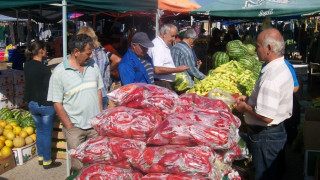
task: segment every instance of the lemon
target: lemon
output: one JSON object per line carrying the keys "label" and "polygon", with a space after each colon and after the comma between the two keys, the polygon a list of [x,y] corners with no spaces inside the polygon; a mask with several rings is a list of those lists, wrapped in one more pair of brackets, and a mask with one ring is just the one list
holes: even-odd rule
{"label": "lemon", "polygon": [[17,126],[13,128],[13,132],[15,135],[19,135],[19,134],[22,130],[22,128],[18,126]]}
{"label": "lemon", "polygon": [[13,127],[18,126],[16,122],[10,122],[9,125],[11,125]]}
{"label": "lemon", "polygon": [[0,121],[0,125],[3,129],[7,124],[7,121],[1,120]]}
{"label": "lemon", "polygon": [[36,140],[36,134],[34,133],[29,136],[33,139],[34,143]]}
{"label": "lemon", "polygon": [[27,132],[24,130],[23,130],[19,133],[19,137],[20,137],[24,138],[28,136]]}
{"label": "lemon", "polygon": [[13,141],[11,140],[6,140],[5,143],[6,147],[12,148],[13,146]]}
{"label": "lemon", "polygon": [[25,138],[25,141],[27,145],[33,143],[33,139],[32,138],[28,136],[28,137]]}
{"label": "lemon", "polygon": [[30,135],[34,133],[34,129],[31,127],[27,127],[23,129],[28,133],[26,134]]}
{"label": "lemon", "polygon": [[10,155],[11,155],[12,151],[10,150],[12,149],[6,146],[4,146],[1,150],[2,157],[4,158]]}
{"label": "lemon", "polygon": [[8,124],[3,128],[7,129],[11,129],[12,130],[13,129],[12,125]]}
{"label": "lemon", "polygon": [[15,148],[19,148],[24,146],[25,144],[25,139],[20,137],[16,137],[16,139],[15,137],[13,141],[13,145]]}
{"label": "lemon", "polygon": [[8,132],[6,135],[6,139],[9,140],[13,140],[15,138],[15,134],[12,132]]}
{"label": "lemon", "polygon": [[0,126],[0,135],[4,134],[3,133],[3,129],[4,131],[3,127]]}
{"label": "lemon", "polygon": [[12,132],[12,129],[4,129],[3,134],[3,136],[7,137],[6,136],[8,132]]}
{"label": "lemon", "polygon": [[0,136],[0,140],[2,140],[4,142],[6,140],[5,136],[1,135],[3,136]]}
{"label": "lemon", "polygon": [[4,141],[0,140],[0,149],[2,149],[3,148],[5,144]]}

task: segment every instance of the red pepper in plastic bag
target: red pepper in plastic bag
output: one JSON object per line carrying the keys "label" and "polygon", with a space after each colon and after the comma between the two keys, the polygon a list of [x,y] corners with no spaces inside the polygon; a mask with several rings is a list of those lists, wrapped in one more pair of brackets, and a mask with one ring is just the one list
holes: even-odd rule
{"label": "red pepper in plastic bag", "polygon": [[207,180],[207,178],[204,178],[200,176],[194,176],[178,175],[174,174],[158,173],[149,173],[151,174],[147,174],[140,179],[143,180]]}
{"label": "red pepper in plastic bag", "polygon": [[[179,175],[185,175],[207,177],[207,178],[220,177],[221,175],[216,173],[213,164],[215,160],[215,154],[209,147],[205,146],[198,146],[192,147],[172,145],[165,145],[167,146],[153,147],[149,147],[144,150],[138,157],[134,157],[129,160],[133,167],[139,168],[142,172],[147,173],[171,173]],[[155,158],[149,158],[153,156]]]}
{"label": "red pepper in plastic bag", "polygon": [[83,167],[75,179],[78,180],[97,179],[108,179],[127,180],[138,180],[142,178],[142,174],[140,172],[136,172],[130,169],[125,169],[101,163],[98,164],[96,163],[94,164],[90,164]]}
{"label": "red pepper in plastic bag", "polygon": [[125,107],[114,107],[116,108],[107,109],[95,117],[89,120],[89,122],[92,126],[98,133],[99,135],[104,136],[110,136],[128,138],[132,138],[138,140],[145,141],[148,136],[159,126],[161,122],[161,118],[156,112],[152,112],[147,110],[140,109],[136,109]]}
{"label": "red pepper in plastic bag", "polygon": [[161,112],[167,115],[171,114],[171,113],[175,112],[176,108],[180,106],[180,100],[178,95],[174,92],[162,87],[150,84],[142,83],[132,83],[132,84],[121,87],[107,94],[108,97],[118,106],[123,106],[140,109],[152,108],[158,112]]}
{"label": "red pepper in plastic bag", "polygon": [[144,142],[131,139],[126,139],[115,137],[110,138],[108,137],[97,136],[90,139],[81,144],[75,149],[69,150],[70,155],[74,158],[78,159],[84,163],[107,163],[113,165],[117,164],[123,167],[129,167],[126,163],[121,161],[125,161],[129,158],[137,156],[141,152],[145,149],[146,145]]}
{"label": "red pepper in plastic bag", "polygon": [[237,134],[238,130],[232,119],[223,114],[227,113],[231,115],[233,114],[223,111],[222,116],[220,112],[212,113],[194,112],[190,112],[186,112],[183,114],[179,113],[168,116],[150,136],[147,141],[147,144],[158,145],[166,145],[170,144],[179,145],[205,145],[210,147],[214,149],[226,149],[230,147],[233,142],[237,142],[240,136]]}

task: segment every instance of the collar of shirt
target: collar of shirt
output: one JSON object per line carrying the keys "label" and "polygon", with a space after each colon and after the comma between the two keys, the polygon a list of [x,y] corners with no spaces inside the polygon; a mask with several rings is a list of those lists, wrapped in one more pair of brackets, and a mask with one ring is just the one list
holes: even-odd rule
{"label": "collar of shirt", "polygon": [[185,45],[191,49],[190,45],[183,41],[178,42],[181,43]]}
{"label": "collar of shirt", "polygon": [[159,39],[162,44],[163,42],[163,45],[167,48],[171,48],[168,46],[167,45],[160,36],[157,36],[158,40]]}
{"label": "collar of shirt", "polygon": [[[68,69],[77,70],[75,68],[71,67],[71,66],[68,60],[70,56],[71,55],[67,56],[66,60],[63,61],[64,68],[67,70]],[[85,67],[85,69],[89,66],[93,66],[94,62],[94,60],[90,58],[89,62],[88,63]]]}
{"label": "collar of shirt", "polygon": [[271,68],[275,65],[273,64],[276,64],[282,61],[284,62],[284,57],[283,56],[281,57],[276,59],[272,61],[267,64],[265,64],[265,65],[261,70],[262,75],[264,72],[269,71],[267,70]]}

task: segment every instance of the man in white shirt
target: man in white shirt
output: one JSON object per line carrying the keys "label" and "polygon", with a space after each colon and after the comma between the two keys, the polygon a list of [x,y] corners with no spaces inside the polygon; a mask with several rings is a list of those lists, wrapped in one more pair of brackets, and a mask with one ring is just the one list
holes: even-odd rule
{"label": "man in white shirt", "polygon": [[279,177],[279,156],[284,149],[284,146],[286,142],[287,136],[283,121],[289,118],[292,114],[292,106],[293,100],[292,92],[294,87],[293,83],[293,79],[289,69],[284,60],[284,55],[285,44],[282,36],[278,30],[271,28],[263,31],[258,35],[256,49],[259,59],[267,64],[261,69],[261,74],[258,80],[250,98],[241,95],[237,100],[237,104],[236,109],[241,112],[244,112],[245,120],[247,127],[247,131],[249,138],[248,144],[252,153],[254,168],[255,166],[255,179],[263,180],[276,179]]}
{"label": "man in white shirt", "polygon": [[190,66],[183,66],[175,67],[173,60],[171,56],[171,52],[170,49],[172,45],[173,40],[174,41],[178,31],[176,26],[172,24],[165,24],[160,27],[159,34],[152,42],[153,42],[154,46],[153,48],[149,48],[148,52],[149,56],[153,59],[155,78],[155,84],[169,89],[173,91],[173,85],[175,78],[175,73],[180,72],[182,72],[190,68],[188,67]]}

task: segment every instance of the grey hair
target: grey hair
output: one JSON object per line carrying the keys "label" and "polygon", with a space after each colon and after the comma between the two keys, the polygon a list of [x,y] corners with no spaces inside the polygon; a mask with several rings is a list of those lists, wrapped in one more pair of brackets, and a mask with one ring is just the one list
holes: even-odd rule
{"label": "grey hair", "polygon": [[177,27],[175,25],[171,24],[163,24],[160,28],[159,32],[161,36],[162,35],[170,33],[170,31],[173,27],[174,28],[177,30]]}
{"label": "grey hair", "polygon": [[196,31],[192,28],[190,28],[186,30],[183,35],[183,38],[187,39],[191,38],[196,39],[198,38]]}
{"label": "grey hair", "polygon": [[262,41],[262,45],[265,49],[269,44],[272,48],[272,50],[274,54],[279,55],[284,55],[285,49],[285,43],[282,36],[281,35],[281,39],[277,38],[273,33],[266,33],[263,40]]}

